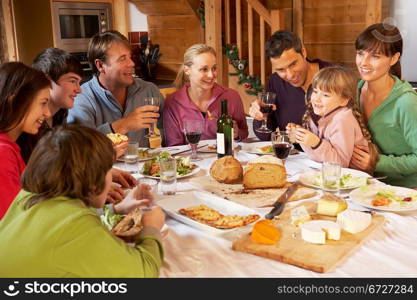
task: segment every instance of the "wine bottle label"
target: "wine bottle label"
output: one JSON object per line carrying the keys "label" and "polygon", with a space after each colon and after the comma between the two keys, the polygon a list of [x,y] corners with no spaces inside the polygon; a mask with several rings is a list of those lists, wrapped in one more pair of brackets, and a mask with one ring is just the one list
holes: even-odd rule
{"label": "wine bottle label", "polygon": [[231,128],[231,135],[232,139],[231,137],[232,149],[232,154],[234,151],[235,147],[234,132],[234,128]]}
{"label": "wine bottle label", "polygon": [[217,153],[221,154],[225,154],[225,141],[224,134],[222,133],[217,133]]}

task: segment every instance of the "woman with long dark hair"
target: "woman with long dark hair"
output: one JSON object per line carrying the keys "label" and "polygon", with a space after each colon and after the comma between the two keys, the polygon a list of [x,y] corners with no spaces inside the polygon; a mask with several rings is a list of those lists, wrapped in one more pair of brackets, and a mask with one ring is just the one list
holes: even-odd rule
{"label": "woman with long dark hair", "polygon": [[370,172],[374,172],[376,176],[387,176],[384,182],[395,185],[409,187],[417,187],[417,95],[407,81],[401,79],[401,72],[400,59],[403,49],[403,41],[399,30],[394,26],[388,24],[379,23],[370,26],[361,33],[356,40],[356,64],[362,80],[358,84],[358,101],[374,143],[379,149],[379,153],[374,161],[368,147],[356,146],[351,163],[358,168]]}
{"label": "woman with long dark hair", "polygon": [[22,133],[37,134],[43,122],[51,115],[48,106],[50,94],[50,82],[43,73],[25,65],[19,62],[9,62],[0,66],[0,172],[0,219],[1,219],[20,189],[20,177],[25,167],[20,151],[20,146],[15,142]]}

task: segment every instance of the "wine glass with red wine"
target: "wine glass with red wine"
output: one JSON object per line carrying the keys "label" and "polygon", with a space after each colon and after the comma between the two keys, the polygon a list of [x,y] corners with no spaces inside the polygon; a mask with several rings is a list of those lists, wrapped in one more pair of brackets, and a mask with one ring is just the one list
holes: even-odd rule
{"label": "wine glass with red wine", "polygon": [[275,103],[276,94],[272,92],[260,92],[262,93],[258,93],[258,98],[260,102],[260,110],[263,114],[264,120],[263,118],[261,127],[257,128],[256,131],[262,133],[268,133],[268,134],[272,132],[268,127],[267,129],[267,119],[270,112],[272,112],[272,108]]}
{"label": "wine glass with red wine", "polygon": [[184,130],[187,142],[189,143],[192,151],[191,160],[192,161],[197,161],[203,159],[197,156],[197,147],[204,129],[204,121],[200,120],[185,120],[184,123]]}
{"label": "wine glass with red wine", "polygon": [[285,161],[285,160],[289,155],[292,148],[292,144],[286,131],[276,131],[278,132],[273,132],[271,135],[271,139],[274,151],[276,157],[281,159]]}

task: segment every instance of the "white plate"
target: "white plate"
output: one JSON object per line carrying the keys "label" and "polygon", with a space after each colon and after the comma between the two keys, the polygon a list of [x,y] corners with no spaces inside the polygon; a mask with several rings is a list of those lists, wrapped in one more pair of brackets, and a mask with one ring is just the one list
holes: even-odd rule
{"label": "white plate", "polygon": [[[319,176],[321,177],[321,171],[314,171],[312,172],[308,172],[300,174],[299,179],[300,182],[304,185],[311,187],[318,188],[322,189],[322,186],[315,183],[315,179]],[[370,175],[364,172],[358,170],[346,168],[342,168],[341,172],[342,176],[346,174],[350,174],[354,177],[370,177]],[[345,187],[339,189],[341,190],[348,190],[352,189],[357,188],[361,185],[359,184],[355,184]]]}
{"label": "white plate", "polygon": [[[140,162],[144,162],[150,160],[155,157],[162,152],[168,152],[172,155],[174,155],[179,152],[189,149],[189,145],[183,145],[179,146],[175,146],[163,148],[158,148],[152,149],[140,147],[139,146],[138,151],[141,150],[148,149],[151,154],[155,153],[156,154],[152,157],[148,158],[144,158],[137,160]],[[124,162],[124,156],[122,156],[118,158],[117,161]]]}
{"label": "white plate", "polygon": [[395,195],[401,198],[410,197],[412,196],[417,197],[417,191],[412,189],[401,187],[393,186],[380,183],[369,185],[364,188],[359,188],[352,191],[349,195],[351,200],[355,203],[363,206],[369,208],[386,211],[401,212],[417,210],[417,201],[407,202],[403,202],[405,206],[401,206],[399,202],[394,201],[393,200],[389,206],[376,206],[372,205],[372,201],[376,196],[377,193],[382,190],[389,190],[395,192]]}
{"label": "white plate", "polygon": [[265,155],[274,155],[274,152],[262,152],[259,148],[266,146],[272,146],[272,142],[264,141],[266,142],[262,142],[250,143],[242,144],[242,150],[251,153]]}
{"label": "white plate", "polygon": [[[177,179],[179,179],[195,175],[196,174],[201,170],[199,169],[201,168],[197,167],[190,172],[190,173],[183,175],[177,175]],[[139,175],[140,174],[145,177],[148,178],[156,179],[159,180],[160,178],[161,177],[152,176],[143,174],[142,171],[139,171]]]}
{"label": "white plate", "polygon": [[[198,152],[207,153],[217,153],[217,149],[215,147],[214,149],[209,146],[215,146],[217,143],[218,142],[214,139],[211,140],[201,140],[199,143],[199,145],[202,145],[207,144],[207,146],[202,147],[197,150]],[[234,148],[236,149],[239,145],[236,143],[234,143]]]}
{"label": "white plate", "polygon": [[[191,226],[207,233],[217,235],[226,233],[242,227],[227,229],[219,229],[196,221],[179,213],[179,209],[191,207],[205,204],[204,205],[216,210],[225,215],[242,215],[242,216],[254,214],[258,214],[255,210],[224,199],[208,193],[199,191],[200,192],[195,192],[180,195],[174,199],[169,198],[158,201],[157,204],[162,207],[167,214],[173,218],[183,223]],[[253,225],[255,222],[245,225]]]}

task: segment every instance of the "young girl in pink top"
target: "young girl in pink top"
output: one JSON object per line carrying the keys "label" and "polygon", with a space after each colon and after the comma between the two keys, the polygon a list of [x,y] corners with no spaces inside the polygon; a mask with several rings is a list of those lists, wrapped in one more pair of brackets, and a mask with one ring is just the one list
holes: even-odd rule
{"label": "young girl in pink top", "polygon": [[353,73],[345,68],[338,66],[323,68],[315,75],[312,81],[312,89],[311,98],[307,100],[307,109],[303,119],[303,127],[296,127],[291,124],[286,128],[295,138],[309,157],[314,160],[320,162],[328,161],[339,164],[343,167],[352,167],[350,162],[352,157],[354,147],[357,145],[365,146],[370,145],[370,148],[375,149],[371,142],[371,136],[364,124],[362,115],[359,110],[355,102],[357,81]]}

